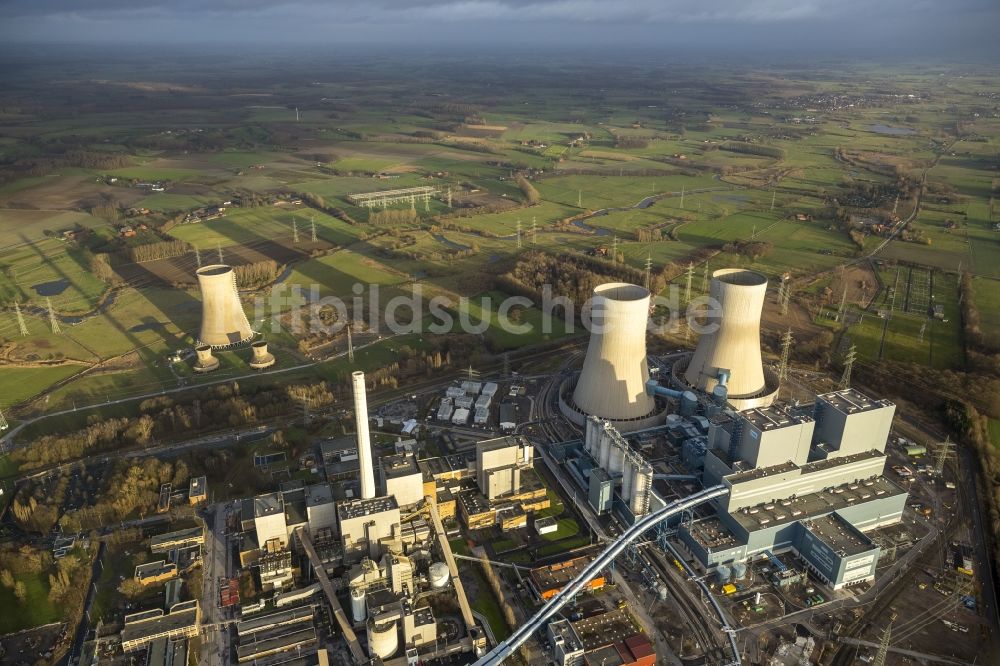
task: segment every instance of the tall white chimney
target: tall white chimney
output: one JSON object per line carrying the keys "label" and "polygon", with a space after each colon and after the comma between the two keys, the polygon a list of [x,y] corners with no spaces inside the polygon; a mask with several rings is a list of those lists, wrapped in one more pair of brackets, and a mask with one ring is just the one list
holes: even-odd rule
{"label": "tall white chimney", "polygon": [[365,378],[364,373],[360,371],[354,371],[352,377],[355,417],[356,421],[358,454],[360,470],[360,490],[362,499],[368,499],[376,497],[368,417]]}

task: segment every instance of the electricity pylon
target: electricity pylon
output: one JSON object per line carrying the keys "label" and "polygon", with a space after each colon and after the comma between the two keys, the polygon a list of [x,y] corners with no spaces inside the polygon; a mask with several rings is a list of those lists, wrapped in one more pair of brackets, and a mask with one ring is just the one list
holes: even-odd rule
{"label": "electricity pylon", "polygon": [[838,387],[841,391],[850,388],[853,365],[856,359],[856,346],[852,344],[846,354],[844,360],[844,366],[842,375]]}
{"label": "electricity pylon", "polygon": [[709,287],[709,265],[706,261],[704,268],[704,273],[703,271],[701,290],[702,294],[707,294]]}
{"label": "electricity pylon", "polygon": [[450,210],[452,207],[452,190],[450,186],[449,187],[447,193],[447,205]]}
{"label": "electricity pylon", "polygon": [[9,427],[9,425],[4,416],[1,410],[0,412],[0,431],[5,430]]}
{"label": "electricity pylon", "polygon": [[46,297],[46,302],[52,334],[57,335],[61,333],[60,327],[49,297]]}
{"label": "electricity pylon", "polygon": [[537,229],[536,218],[534,217],[532,218],[531,237],[531,241],[532,245],[536,245],[537,235]]}
{"label": "electricity pylon", "polygon": [[582,190],[578,190],[578,202],[577,204],[578,208],[582,208]]}
{"label": "electricity pylon", "polygon": [[792,344],[794,340],[792,334],[792,330],[790,327],[782,337],[781,354],[778,371],[778,376],[779,382],[784,381],[787,377],[788,365],[790,350]]}
{"label": "electricity pylon", "polygon": [[[787,315],[789,309],[791,289],[790,285],[785,284],[784,293],[784,298],[781,305],[781,309],[782,315]],[[783,283],[785,282],[783,278]]]}
{"label": "electricity pylon", "polygon": [[21,311],[19,307],[19,303],[15,300],[15,308],[16,316],[18,323],[19,331],[23,338],[29,335],[28,330]]}
{"label": "electricity pylon", "polygon": [[518,218],[516,226],[516,247],[520,250],[522,246],[521,223],[520,218],[519,220]]}
{"label": "electricity pylon", "polygon": [[684,205],[685,189],[686,188],[682,187],[680,201],[680,209],[684,210]]}
{"label": "electricity pylon", "polygon": [[311,231],[311,239],[313,243],[317,242],[317,235],[315,223],[314,218],[310,215]]}
{"label": "electricity pylon", "polygon": [[684,302],[688,304],[691,300],[691,292],[694,268],[693,263],[689,262],[689,264],[686,275],[685,294]]}
{"label": "electricity pylon", "polygon": [[293,217],[293,243],[298,245],[299,241],[299,237],[297,225],[297,219]]}
{"label": "electricity pylon", "polygon": [[952,457],[954,444],[950,442],[950,438],[946,438],[945,442],[939,442],[932,446],[932,453],[934,461],[934,469],[937,475],[943,474],[944,468],[948,459]]}
{"label": "electricity pylon", "polygon": [[846,284],[843,290],[842,297],[838,310],[836,321],[838,322],[842,322],[844,316],[846,303],[847,293],[847,289]]}
{"label": "electricity pylon", "polygon": [[196,260],[196,264],[199,269],[202,265],[200,253],[199,249],[196,246],[194,249]]}
{"label": "electricity pylon", "polygon": [[617,264],[617,250],[618,240],[617,235],[614,235],[612,245],[612,262]]}
{"label": "electricity pylon", "polygon": [[772,199],[770,207],[770,211],[772,211],[773,212],[775,204],[776,195],[776,191],[772,188]]}
{"label": "electricity pylon", "polygon": [[648,253],[647,258],[645,264],[645,287],[649,292],[651,285],[651,253]]}
{"label": "electricity pylon", "polygon": [[879,644],[879,646],[872,662],[872,666],[885,666],[890,644],[891,630],[891,624],[886,626]]}
{"label": "electricity pylon", "polygon": [[224,263],[223,251],[221,246],[221,242],[217,243],[217,247],[219,263],[222,264]]}
{"label": "electricity pylon", "polygon": [[354,351],[352,339],[352,334],[353,322],[349,322],[347,328],[348,357],[349,362],[352,363],[354,362]]}

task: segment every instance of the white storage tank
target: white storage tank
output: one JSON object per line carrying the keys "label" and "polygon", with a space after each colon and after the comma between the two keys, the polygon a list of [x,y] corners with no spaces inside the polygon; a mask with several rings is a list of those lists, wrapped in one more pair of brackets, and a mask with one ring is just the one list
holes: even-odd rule
{"label": "white storage tank", "polygon": [[431,587],[435,589],[439,589],[445,587],[448,583],[450,579],[450,572],[446,564],[441,562],[435,562],[430,565],[428,577]]}
{"label": "white storage tank", "polygon": [[368,626],[368,639],[370,656],[377,656],[383,659],[387,659],[391,657],[395,654],[399,647],[398,628],[398,623],[394,620],[377,624],[373,622],[369,621]]}
{"label": "white storage tank", "polygon": [[363,588],[355,588],[350,591],[351,611],[355,623],[360,623],[365,621],[366,617],[366,594]]}

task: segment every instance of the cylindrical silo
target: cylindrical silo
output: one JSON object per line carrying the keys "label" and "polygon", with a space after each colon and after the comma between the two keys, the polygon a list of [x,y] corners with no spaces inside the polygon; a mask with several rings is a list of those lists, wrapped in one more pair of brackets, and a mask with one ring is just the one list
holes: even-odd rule
{"label": "cylindrical silo", "polygon": [[634,516],[641,516],[648,513],[649,501],[649,492],[652,485],[653,477],[653,468],[646,463],[636,467],[633,476],[630,504],[630,510]]}
{"label": "cylindrical silo", "polygon": [[366,609],[366,591],[362,588],[355,588],[350,591],[351,612],[354,622],[359,623],[364,622],[367,614]]}
{"label": "cylindrical silo", "polygon": [[724,565],[720,565],[716,568],[715,572],[717,579],[720,584],[725,584],[729,582],[731,578],[732,571],[728,566]]}
{"label": "cylindrical silo", "polygon": [[609,475],[614,476],[622,473],[624,468],[625,454],[622,441],[616,438],[611,442],[611,447],[608,471]]}
{"label": "cylindrical silo", "polygon": [[362,371],[354,371],[352,375],[353,396],[357,435],[357,443],[359,462],[360,490],[362,499],[369,499],[374,498],[376,493],[373,468],[366,395],[365,375]]}
{"label": "cylindrical silo", "polygon": [[598,456],[598,445],[601,429],[599,417],[592,415],[587,418],[585,433],[585,450],[593,456]]}
{"label": "cylindrical silo", "polygon": [[250,340],[254,335],[243,309],[238,293],[233,268],[227,265],[218,264],[201,267],[196,272],[203,300],[202,319],[199,337],[199,342],[215,348],[227,348]]}
{"label": "cylindrical silo", "polygon": [[251,347],[253,355],[249,364],[252,369],[263,369],[274,365],[275,361],[275,357],[268,350],[268,346],[266,341],[260,340],[252,343]]}
{"label": "cylindrical silo", "polygon": [[450,572],[447,565],[441,562],[436,562],[430,565],[428,577],[431,587],[437,589],[445,587],[448,583],[450,579]]}
{"label": "cylindrical silo", "polygon": [[368,626],[368,640],[370,656],[377,656],[383,659],[387,659],[394,655],[398,649],[399,644],[398,633],[398,623],[394,620],[381,623],[376,623],[369,619]]}
{"label": "cylindrical silo", "polygon": [[735,562],[732,566],[733,577],[738,580],[741,580],[745,578],[747,574],[747,565],[742,562]]}
{"label": "cylindrical silo", "polygon": [[622,500],[627,502],[631,498],[635,466],[631,457],[626,457],[623,470],[622,479],[622,487],[621,496]]}
{"label": "cylindrical silo", "polygon": [[215,370],[220,366],[220,362],[212,353],[212,348],[206,344],[195,346],[195,350],[197,357],[193,368],[197,372],[209,372]]}
{"label": "cylindrical silo", "polygon": [[685,373],[686,382],[703,391],[711,392],[718,383],[720,371],[729,370],[728,392],[730,399],[751,398],[765,394],[766,384],[760,350],[760,320],[767,287],[767,278],[760,273],[743,269],[723,269],[714,271],[710,286],[710,296],[715,301],[706,324],[715,327],[714,332],[708,331],[702,334]]}
{"label": "cylindrical silo", "polygon": [[592,326],[587,353],[572,399],[573,405],[586,414],[594,414],[611,421],[621,430],[627,430],[629,421],[635,422],[635,429],[644,426],[639,420],[652,415],[656,409],[654,398],[645,392],[645,384],[649,377],[646,356],[646,338],[650,299],[650,292],[641,286],[624,283],[608,283],[596,287],[593,293],[591,313]]}
{"label": "cylindrical silo", "polygon": [[609,470],[611,451],[613,444],[610,434],[603,427],[599,439],[599,451],[598,462],[600,467],[606,471]]}

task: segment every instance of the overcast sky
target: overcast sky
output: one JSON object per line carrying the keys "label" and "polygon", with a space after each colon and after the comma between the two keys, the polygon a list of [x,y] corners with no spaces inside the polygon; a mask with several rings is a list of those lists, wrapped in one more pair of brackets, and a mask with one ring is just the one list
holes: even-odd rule
{"label": "overcast sky", "polygon": [[647,47],[774,51],[794,49],[830,53],[966,54],[984,56],[997,53],[1000,30],[1000,0],[363,0],[0,0],[0,38],[7,43],[24,41],[113,43],[117,42],[285,44],[409,44],[437,46],[476,44],[605,47],[628,45]]}

